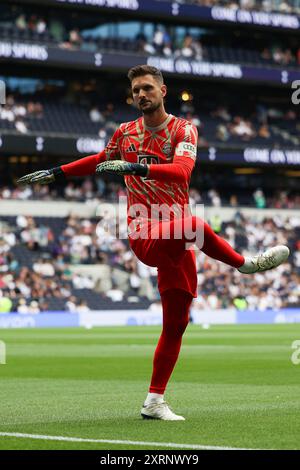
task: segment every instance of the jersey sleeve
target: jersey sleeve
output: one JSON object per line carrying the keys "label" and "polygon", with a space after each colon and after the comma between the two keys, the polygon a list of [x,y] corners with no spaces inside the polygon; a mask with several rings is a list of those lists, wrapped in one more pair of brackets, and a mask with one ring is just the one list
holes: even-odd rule
{"label": "jersey sleeve", "polygon": [[163,181],[171,181],[179,183],[185,183],[190,181],[191,174],[195,164],[197,152],[198,133],[196,127],[186,121],[185,125],[181,126],[177,132],[175,140],[175,146],[173,162],[164,164],[152,164],[148,166],[148,178]]}
{"label": "jersey sleeve", "polygon": [[186,121],[184,125],[180,127],[176,135],[175,142],[176,142],[175,146],[174,157],[182,157],[191,159],[194,163],[196,160],[197,153],[198,133],[197,128],[192,124]]}
{"label": "jersey sleeve", "polygon": [[98,164],[103,162],[107,160],[116,160],[120,158],[119,144],[122,134],[120,126],[115,132],[109,141],[104,150],[97,154],[92,155],[82,158],[61,166],[61,170],[62,169],[66,177],[71,176],[85,176],[90,175],[95,173],[96,168]]}

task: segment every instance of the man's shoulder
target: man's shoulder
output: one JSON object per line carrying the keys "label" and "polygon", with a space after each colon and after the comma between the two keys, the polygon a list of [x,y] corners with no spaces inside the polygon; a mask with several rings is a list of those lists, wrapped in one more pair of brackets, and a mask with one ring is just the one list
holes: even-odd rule
{"label": "man's shoulder", "polygon": [[140,125],[141,118],[137,118],[136,120],[124,122],[120,124],[119,129],[123,136],[130,135],[130,133],[138,128],[136,127]]}
{"label": "man's shoulder", "polygon": [[175,127],[173,123],[173,129],[175,130],[175,134],[179,137],[183,136],[181,135],[186,135],[191,133],[191,132],[197,135],[197,129],[195,125],[186,119],[185,119],[181,117],[175,117]]}
{"label": "man's shoulder", "polygon": [[185,126],[191,127],[195,127],[195,125],[191,123],[191,122],[186,119],[182,117],[180,117],[174,116],[177,124],[178,124],[178,127],[187,127]]}

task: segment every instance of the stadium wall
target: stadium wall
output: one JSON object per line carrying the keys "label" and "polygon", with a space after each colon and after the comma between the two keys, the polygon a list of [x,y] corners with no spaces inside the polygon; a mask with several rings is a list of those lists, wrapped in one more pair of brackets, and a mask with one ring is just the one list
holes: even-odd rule
{"label": "stadium wall", "polygon": [[[0,153],[6,155],[24,155],[24,153],[31,155],[43,156],[41,155],[64,157],[80,158],[89,154],[97,153],[103,150],[105,146],[105,141],[95,136],[81,135],[67,135],[56,133],[51,134],[47,132],[42,131],[38,133],[30,132],[26,135],[20,135],[16,131],[8,130],[0,130]],[[233,148],[228,147],[224,148],[221,143],[213,143],[210,147],[206,148],[198,147],[197,160],[200,163],[208,163],[216,165],[221,165],[228,164],[233,165],[267,167],[300,167],[300,151],[292,148],[271,148],[265,147],[259,148],[255,147]]]}
{"label": "stadium wall", "polygon": [[[61,312],[45,312],[35,315],[21,315],[17,313],[0,314],[0,329],[19,328],[52,328],[75,327],[83,327],[89,329],[94,327],[115,326],[140,326],[161,325],[162,319],[161,311],[158,308],[157,311],[139,310],[89,311],[91,312],[81,314]],[[231,324],[271,324],[300,323],[300,309],[289,309],[258,311],[253,311],[247,310],[241,311],[237,311],[233,309],[219,310],[197,310],[193,309],[191,312],[192,323],[204,326]]]}
{"label": "stadium wall", "polygon": [[[66,217],[73,214],[79,217],[94,217],[101,216],[100,210],[103,205],[101,201],[81,203],[61,201],[41,201],[1,200],[0,211],[0,216],[9,216],[26,215],[34,217],[45,217],[45,213],[49,217]],[[221,213],[222,219],[225,222],[233,220],[236,212],[241,212],[247,217],[254,217],[259,221],[267,217],[270,218],[280,215],[284,218],[299,217],[299,209],[266,209],[250,208],[242,206],[232,207],[225,207],[205,207],[205,214],[206,220]],[[120,205],[112,204],[116,214],[122,217],[126,217],[126,204],[122,203]],[[191,207],[193,214],[195,209]]]}
{"label": "stadium wall", "polygon": [[300,79],[300,74],[298,70],[284,67],[256,67],[239,64],[202,61],[167,58],[158,56],[146,57],[142,55],[125,53],[93,52],[81,50],[72,51],[46,45],[13,41],[0,41],[0,58],[1,62],[9,61],[11,63],[29,64],[55,67],[94,70],[103,70],[126,71],[130,68],[143,63],[160,68],[163,72],[191,78],[210,78],[235,81],[244,81],[256,83],[260,82],[278,85],[286,85]]}

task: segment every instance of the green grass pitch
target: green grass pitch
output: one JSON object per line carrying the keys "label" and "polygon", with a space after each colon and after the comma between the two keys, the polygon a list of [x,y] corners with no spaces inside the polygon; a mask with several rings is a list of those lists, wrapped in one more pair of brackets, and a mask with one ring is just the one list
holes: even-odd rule
{"label": "green grass pitch", "polygon": [[[300,324],[285,325],[244,325],[214,326],[206,330],[197,325],[190,325],[184,337],[181,355],[168,387],[166,398],[174,412],[185,416],[186,422],[167,422],[142,420],[139,413],[148,388],[151,373],[153,352],[160,332],[160,327],[124,327],[85,329],[54,329],[0,330],[0,340],[5,342],[7,350],[6,365],[0,365],[0,432],[70,437],[105,440],[141,442],[145,444],[76,442],[68,442],[0,435],[0,449],[178,449],[177,445],[217,446],[235,448],[282,449],[300,449],[300,366],[291,362],[293,340],[300,340]],[[148,442],[174,443],[169,447],[164,444],[154,446]]]}

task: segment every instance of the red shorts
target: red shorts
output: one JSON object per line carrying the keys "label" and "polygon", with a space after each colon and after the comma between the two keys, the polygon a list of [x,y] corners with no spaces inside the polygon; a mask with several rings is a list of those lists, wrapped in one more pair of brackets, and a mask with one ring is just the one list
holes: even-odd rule
{"label": "red shorts", "polygon": [[[160,293],[170,289],[178,288],[189,292],[193,297],[197,297],[197,274],[195,254],[194,250],[187,246],[186,242],[183,238],[177,239],[174,238],[174,225],[181,220],[171,221],[150,221],[144,219],[139,225],[137,230],[129,234],[129,240],[131,248],[138,258],[144,263],[149,266],[153,266],[158,268],[158,288]],[[162,229],[167,226],[170,226],[170,239],[161,238]],[[142,233],[150,234],[151,227],[151,235],[142,237]],[[139,237],[135,238],[138,232]]]}

